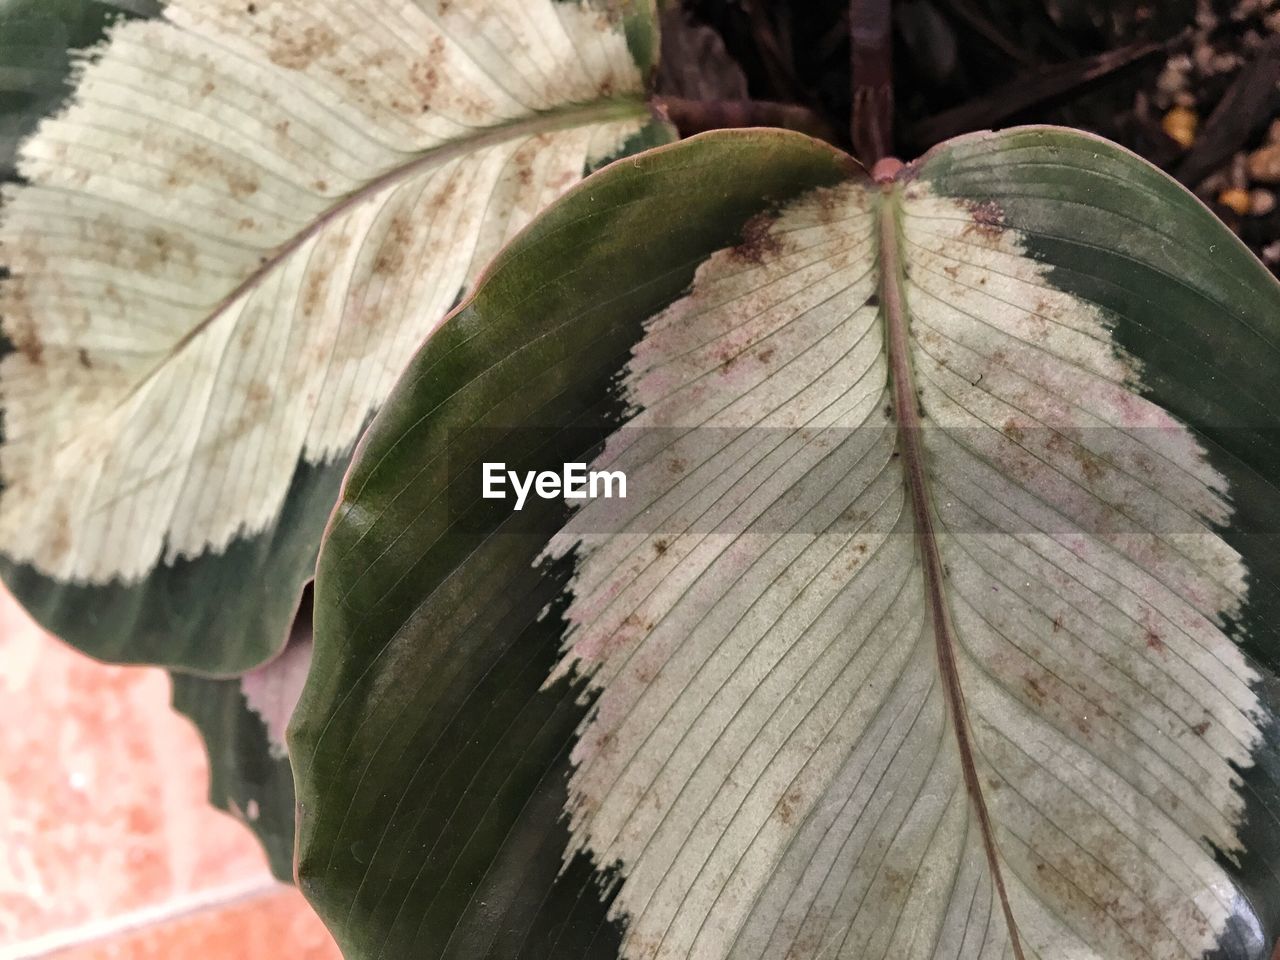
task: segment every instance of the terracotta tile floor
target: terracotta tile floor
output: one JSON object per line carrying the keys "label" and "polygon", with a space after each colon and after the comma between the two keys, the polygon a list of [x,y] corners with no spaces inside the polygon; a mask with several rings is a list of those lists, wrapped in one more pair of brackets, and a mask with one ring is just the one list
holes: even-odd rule
{"label": "terracotta tile floor", "polygon": [[202,960],[249,960],[286,955],[303,960],[335,960],[340,956],[322,925],[295,890],[274,884],[256,843],[240,824],[206,804],[207,766],[194,726],[170,710],[168,679],[160,670],[101,666],[42,633],[8,595],[0,593],[0,960],[40,957],[81,960],[198,957]]}

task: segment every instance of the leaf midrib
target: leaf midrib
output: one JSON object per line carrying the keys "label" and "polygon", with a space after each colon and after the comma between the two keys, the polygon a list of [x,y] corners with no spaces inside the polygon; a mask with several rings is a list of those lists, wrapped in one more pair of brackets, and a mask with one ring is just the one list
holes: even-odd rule
{"label": "leaf midrib", "polygon": [[884,183],[877,213],[880,300],[901,463],[911,505],[917,544],[921,558],[926,616],[933,630],[938,669],[959,753],[966,790],[979,821],[985,854],[1000,900],[1015,960],[1025,960],[1003,877],[990,816],[976,768],[973,745],[956,658],[957,638],[946,593],[945,572],[939,548],[922,436],[922,416],[912,370],[900,223],[900,189],[895,182]]}
{"label": "leaf midrib", "polygon": [[399,185],[430,166],[444,163],[457,157],[511,140],[611,121],[645,118],[650,115],[648,103],[643,98],[633,97],[556,107],[531,116],[487,127],[475,136],[450,142],[414,155],[403,163],[384,172],[354,191],[341,197],[298,232],[261,259],[258,266],[210,309],[208,313],[179,339],[119,400],[115,410],[126,403],[203,332],[238,301],[253,290],[305,243],[342,215],[369,198]]}

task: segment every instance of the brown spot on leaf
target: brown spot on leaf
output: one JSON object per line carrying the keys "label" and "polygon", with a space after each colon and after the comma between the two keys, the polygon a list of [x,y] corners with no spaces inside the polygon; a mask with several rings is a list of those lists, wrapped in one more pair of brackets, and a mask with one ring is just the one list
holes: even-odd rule
{"label": "brown spot on leaf", "polygon": [[64,509],[59,509],[53,520],[49,543],[49,550],[55,561],[60,561],[68,556],[72,548],[72,530],[69,516]]}
{"label": "brown spot on leaf", "polygon": [[182,154],[179,167],[170,176],[170,181],[179,176],[184,183],[190,179],[189,174],[193,174],[195,180],[213,176],[221,178],[226,184],[232,196],[238,200],[258,192],[260,185],[256,178],[244,171],[238,164],[218,156],[204,146],[196,146],[187,150]]}
{"label": "brown spot on leaf", "polygon": [[308,273],[305,283],[302,301],[304,315],[310,316],[316,312],[326,288],[327,275],[324,271],[313,270]]}
{"label": "brown spot on leaf", "polygon": [[856,528],[864,524],[869,517],[869,513],[865,510],[855,508],[851,506],[846,508],[841,514],[840,521],[845,524],[852,526]]}
{"label": "brown spot on leaf", "polygon": [[136,247],[136,256],[137,268],[144,273],[149,273],[168,263],[172,254],[172,243],[169,234],[157,227],[147,230],[141,242]]}
{"label": "brown spot on leaf", "polygon": [[25,302],[20,300],[16,289],[18,285],[12,282],[5,298],[6,317],[6,331],[16,351],[23,356],[34,366],[42,366],[44,357],[44,345],[34,321]]}
{"label": "brown spot on leaf", "polygon": [[223,172],[227,185],[233,197],[240,200],[257,192],[260,188],[259,182],[255,179],[228,166]]}
{"label": "brown spot on leaf", "polygon": [[797,787],[792,787],[780,800],[776,809],[777,818],[783,825],[790,826],[794,825],[798,818],[799,814],[803,812],[804,798],[802,791]]}
{"label": "brown spot on leaf", "polygon": [[821,955],[823,951],[829,949],[821,929],[815,930],[812,925],[807,925],[789,948],[783,960],[810,960]]}
{"label": "brown spot on leaf", "polygon": [[1147,648],[1159,653],[1164,653],[1166,650],[1166,646],[1161,637],[1154,629],[1147,627],[1145,634],[1145,641]]}
{"label": "brown spot on leaf", "polygon": [[988,239],[998,238],[1004,230],[1004,223],[1005,215],[1003,209],[993,199],[968,203],[967,205],[972,222],[965,227],[962,236],[976,232],[981,236]]}
{"label": "brown spot on leaf", "polygon": [[632,648],[652,632],[657,624],[637,611],[633,611],[621,622],[615,632],[607,640],[601,653],[601,658],[605,659],[620,650],[627,650]]}
{"label": "brown spot on leaf", "polygon": [[401,270],[406,260],[407,252],[413,237],[412,227],[406,215],[400,214],[393,218],[383,242],[373,268],[375,274],[382,275],[393,274]]}
{"label": "brown spot on leaf", "polygon": [[1072,452],[1088,483],[1096,485],[1105,472],[1105,463],[1087,451],[1075,446]]}
{"label": "brown spot on leaf", "polygon": [[246,397],[247,405],[259,409],[270,404],[272,393],[270,389],[264,383],[257,381],[253,381],[246,390]]}
{"label": "brown spot on leaf", "polygon": [[819,217],[819,222],[823,224],[831,224],[839,214],[844,212],[839,191],[826,188],[816,190],[813,196],[817,201]]}
{"label": "brown spot on leaf", "polygon": [[341,38],[325,25],[311,25],[298,30],[279,29],[273,39],[273,45],[268,51],[268,58],[277,65],[291,70],[303,70],[322,57],[330,56],[338,50]]}
{"label": "brown spot on leaf", "polygon": [[[443,80],[443,76],[446,41],[442,35],[436,34],[427,46],[425,58],[413,63],[408,69],[408,85],[416,96],[408,103],[398,100],[392,101],[392,106],[402,113],[427,113],[437,105]],[[353,78],[354,83],[362,78]]]}
{"label": "brown spot on leaf", "polygon": [[1035,316],[1045,320],[1054,320],[1058,319],[1060,311],[1045,298],[1039,298],[1034,308],[1031,312]]}
{"label": "brown spot on leaf", "polygon": [[432,201],[433,208],[438,209],[446,209],[456,196],[459,188],[459,183],[457,177],[448,180],[444,186],[437,191]]}
{"label": "brown spot on leaf", "polygon": [[778,256],[782,250],[782,243],[770,230],[776,218],[771,214],[761,213],[749,219],[744,226],[742,232],[742,242],[732,250],[733,257],[738,260],[754,264],[762,264],[767,260]]}
{"label": "brown spot on leaf", "polygon": [[905,898],[912,884],[913,875],[893,867],[886,867],[883,874],[886,895],[896,902]]}
{"label": "brown spot on leaf", "polygon": [[440,79],[437,67],[429,62],[417,62],[410,68],[410,82],[413,88],[420,98],[424,112],[430,108],[432,98],[438,88]]}
{"label": "brown spot on leaf", "polygon": [[1044,686],[1039,679],[1034,676],[1024,676],[1024,686],[1030,698],[1038,705],[1044,704],[1048,695]]}
{"label": "brown spot on leaf", "polygon": [[1012,418],[1008,418],[1002,427],[1002,433],[1011,440],[1016,443],[1021,443],[1025,436],[1025,430]]}

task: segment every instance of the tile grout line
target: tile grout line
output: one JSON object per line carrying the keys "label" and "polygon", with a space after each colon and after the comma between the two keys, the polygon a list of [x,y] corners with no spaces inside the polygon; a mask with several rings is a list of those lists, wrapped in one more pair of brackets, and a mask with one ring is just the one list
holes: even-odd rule
{"label": "tile grout line", "polygon": [[290,888],[266,874],[251,879],[176,897],[161,903],[41,936],[7,947],[0,947],[0,960],[37,960],[64,950],[106,940],[218,908],[235,905]]}

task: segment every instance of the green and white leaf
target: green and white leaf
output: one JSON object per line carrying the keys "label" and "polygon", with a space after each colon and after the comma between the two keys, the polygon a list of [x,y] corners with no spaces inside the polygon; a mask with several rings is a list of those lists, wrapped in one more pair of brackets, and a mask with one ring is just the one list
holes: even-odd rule
{"label": "green and white leaf", "polygon": [[[781,131],[712,134],[610,166],[538,218],[415,359],[366,437],[332,521],[318,567],[315,661],[291,734],[301,807],[299,879],[350,958],[622,958],[626,960],[870,960],[874,958],[1266,958],[1280,928],[1276,648],[1280,287],[1243,246],[1182,188],[1134,156],[1095,138],[1050,128],[962,137],[878,184],[829,148]],[[518,470],[577,461],[627,473],[626,499],[484,500],[479,464],[496,461]]]}
{"label": "green and white leaf", "polygon": [[14,161],[20,142],[33,131],[40,119],[61,104],[70,91],[66,84],[75,51],[99,43],[106,28],[122,16],[155,16],[159,11],[158,0],[0,0],[0,180],[12,178]]}
{"label": "green and white leaf", "polygon": [[22,145],[17,166],[26,184],[4,188],[0,257],[10,274],[0,287],[0,316],[12,350],[0,363],[5,438],[0,451],[0,544],[12,588],[49,628],[96,656],[229,674],[261,663],[282,646],[301,585],[310,576],[322,525],[350,450],[406,361],[501,245],[544,205],[600,162],[667,135],[649,116],[643,97],[655,39],[648,2],[524,0],[373,0],[328,5],[295,0],[171,0],[162,19],[120,23],[81,68],[70,104]]}

